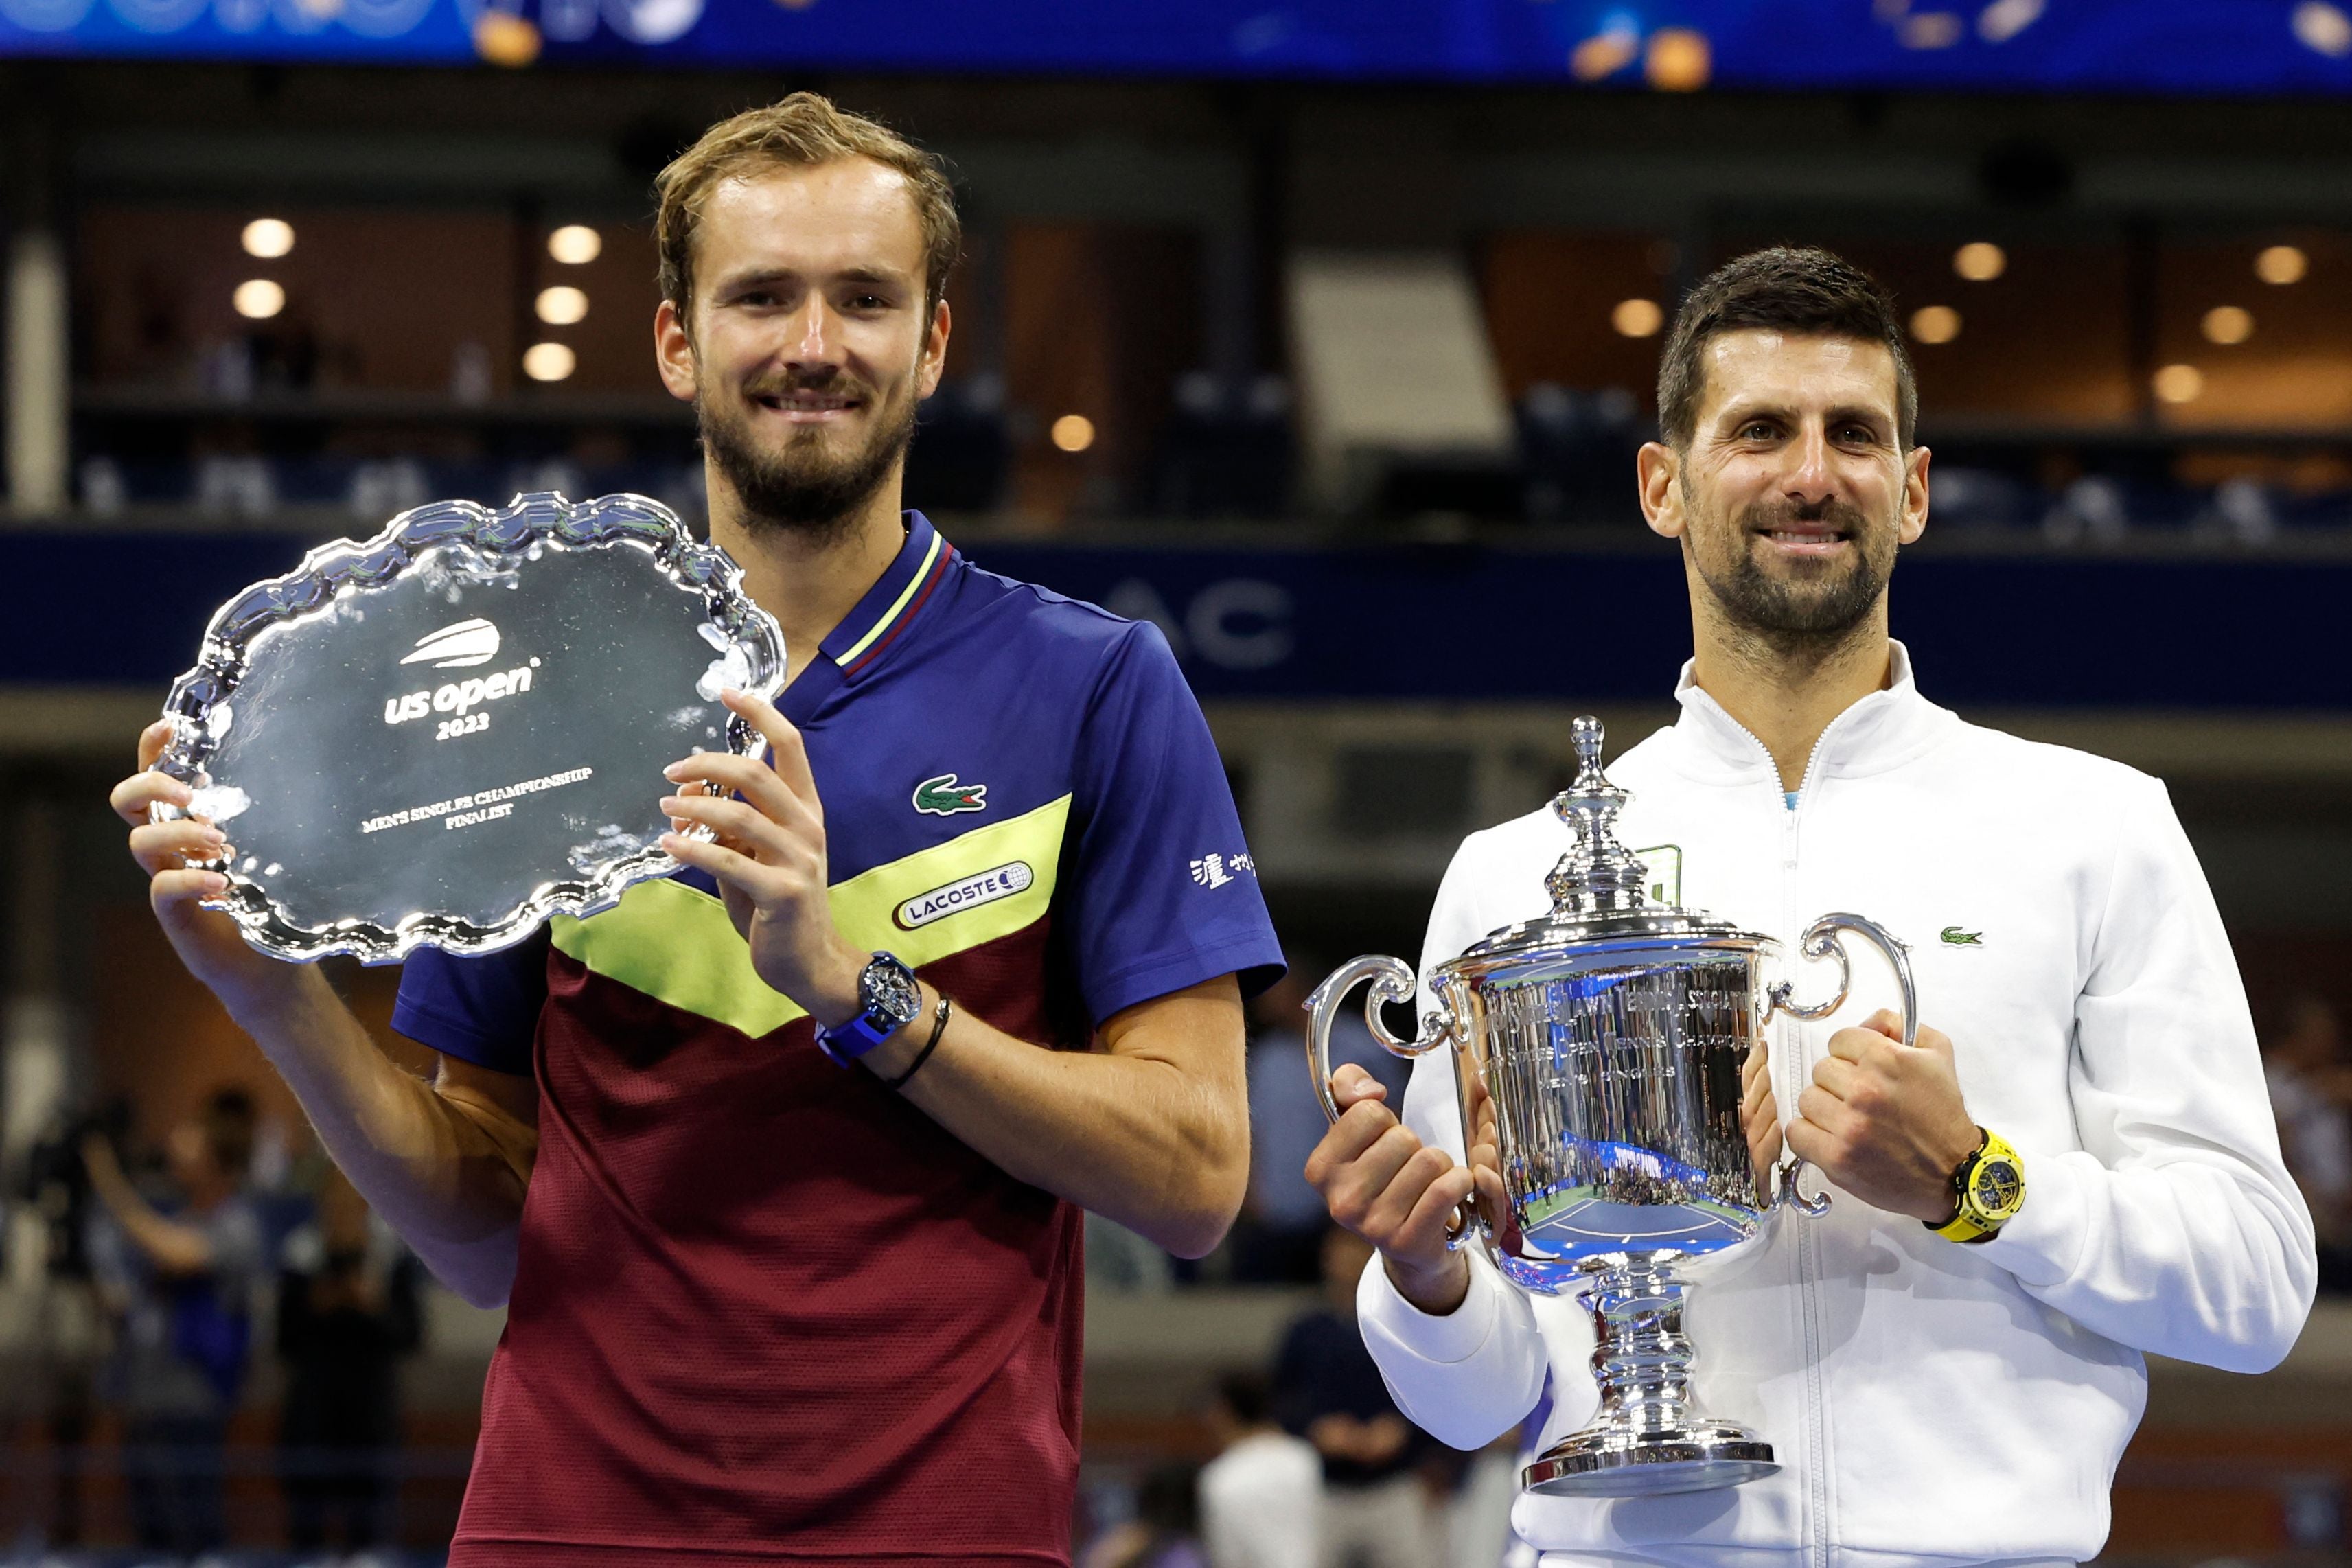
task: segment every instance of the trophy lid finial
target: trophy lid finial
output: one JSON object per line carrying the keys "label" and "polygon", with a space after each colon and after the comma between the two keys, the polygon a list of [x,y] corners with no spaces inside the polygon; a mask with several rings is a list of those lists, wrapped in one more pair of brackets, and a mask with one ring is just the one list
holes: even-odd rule
{"label": "trophy lid finial", "polygon": [[1605,726],[1594,716],[1580,716],[1573,721],[1570,732],[1579,769],[1569,788],[1555,797],[1551,808],[1574,832],[1576,842],[1547,879],[1547,889],[1554,900],[1554,918],[1569,919],[1644,908],[1647,868],[1618,839],[1615,821],[1631,795],[1610,782],[1601,765]]}

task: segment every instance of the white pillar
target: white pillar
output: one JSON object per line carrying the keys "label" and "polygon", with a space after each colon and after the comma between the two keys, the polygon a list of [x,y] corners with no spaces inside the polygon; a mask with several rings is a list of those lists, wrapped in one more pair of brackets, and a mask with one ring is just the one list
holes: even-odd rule
{"label": "white pillar", "polygon": [[68,300],[64,255],[54,236],[37,228],[18,233],[8,256],[5,310],[6,410],[5,453],[10,506],[19,517],[54,514],[65,510],[68,502],[69,400]]}

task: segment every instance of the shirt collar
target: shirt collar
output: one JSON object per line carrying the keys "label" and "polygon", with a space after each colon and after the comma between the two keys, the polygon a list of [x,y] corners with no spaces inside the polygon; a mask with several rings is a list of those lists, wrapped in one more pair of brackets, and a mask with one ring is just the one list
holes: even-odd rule
{"label": "shirt collar", "polygon": [[820,652],[841,669],[845,678],[853,679],[872,664],[916,617],[955,552],[920,512],[910,510],[905,514],[907,537],[896,557],[874,584],[820,645]]}
{"label": "shirt collar", "polygon": [[[1906,646],[1890,638],[1888,680],[1883,688],[1858,700],[1831,722],[1817,744],[1808,779],[1874,773],[1908,760],[1930,744],[1955,716],[1919,695]],[[1762,743],[1696,682],[1694,658],[1684,665],[1674,694],[1683,711],[1673,731],[1685,757],[1702,772],[1727,778],[1772,772],[1773,764]]]}

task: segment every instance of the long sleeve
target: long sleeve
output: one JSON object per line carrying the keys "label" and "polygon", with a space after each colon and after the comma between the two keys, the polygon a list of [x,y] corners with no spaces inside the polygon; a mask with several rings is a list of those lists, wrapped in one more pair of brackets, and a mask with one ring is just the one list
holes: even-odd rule
{"label": "long sleeve", "polygon": [[2312,1306],[2316,1271],[2312,1219],[2283,1163],[2244,994],[2226,933],[2192,850],[2158,783],[2136,781],[2142,787],[2117,802],[2117,852],[2076,1009],[2071,1085],[2080,1150],[2024,1150],[2028,1194],[2021,1211],[1984,1249],[2038,1299],[2096,1332],[2141,1351],[2245,1373],[2273,1367],[2293,1345]]}
{"label": "long sleeve", "polygon": [[[1358,1286],[1358,1314],[1365,1342],[1400,1409],[1421,1428],[1456,1448],[1476,1449],[1507,1431],[1534,1407],[1541,1394],[1548,1363],[1544,1345],[1526,1294],[1506,1281],[1475,1243],[1464,1248],[1471,1268],[1469,1293],[1454,1312],[1439,1318],[1422,1312],[1399,1296],[1375,1256]],[[1484,835],[1475,835],[1458,850],[1441,885],[1431,916],[1420,969],[1424,980],[1418,1013],[1425,1016],[1436,1005],[1425,978],[1435,964],[1451,959],[1509,916],[1488,919],[1477,894],[1494,888],[1496,879],[1481,870]],[[1405,1098],[1403,1120],[1425,1142],[1444,1147],[1458,1161],[1465,1157],[1450,1049],[1418,1058]]]}

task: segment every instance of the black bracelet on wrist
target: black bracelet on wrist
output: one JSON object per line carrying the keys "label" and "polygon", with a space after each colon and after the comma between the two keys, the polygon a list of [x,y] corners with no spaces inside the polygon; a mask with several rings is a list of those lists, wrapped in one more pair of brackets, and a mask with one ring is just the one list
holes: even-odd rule
{"label": "black bracelet on wrist", "polygon": [[933,1026],[924,1045],[910,1063],[900,1074],[887,1081],[887,1087],[893,1091],[900,1090],[924,1064],[940,1043],[953,1005],[951,999],[942,993],[936,1011]]}

